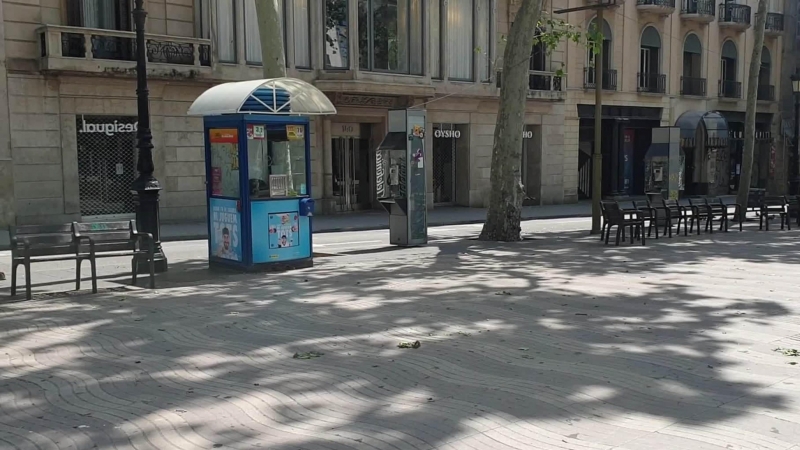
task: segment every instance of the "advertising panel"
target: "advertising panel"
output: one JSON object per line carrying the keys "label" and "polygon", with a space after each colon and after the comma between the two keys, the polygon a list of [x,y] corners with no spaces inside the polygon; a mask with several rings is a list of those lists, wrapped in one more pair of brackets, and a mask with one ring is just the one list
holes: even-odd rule
{"label": "advertising panel", "polygon": [[209,237],[212,257],[233,261],[242,262],[241,239],[241,215],[237,207],[237,201],[228,199],[209,198],[211,228]]}

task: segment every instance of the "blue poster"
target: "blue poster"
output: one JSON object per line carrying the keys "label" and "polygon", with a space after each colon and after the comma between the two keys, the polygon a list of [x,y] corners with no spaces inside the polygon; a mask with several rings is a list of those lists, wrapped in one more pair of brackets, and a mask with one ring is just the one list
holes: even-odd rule
{"label": "blue poster", "polygon": [[210,212],[210,235],[209,239],[211,255],[213,257],[240,262],[242,261],[241,242],[241,233],[240,214],[237,207],[237,201],[227,199],[209,198]]}
{"label": "blue poster", "polygon": [[270,249],[294,247],[299,245],[299,228],[298,211],[293,212],[273,213],[268,215],[269,231],[269,237]]}
{"label": "blue poster", "polygon": [[297,260],[311,257],[311,230],[309,217],[299,215],[299,199],[256,201],[251,203],[252,248],[253,263],[265,263]]}

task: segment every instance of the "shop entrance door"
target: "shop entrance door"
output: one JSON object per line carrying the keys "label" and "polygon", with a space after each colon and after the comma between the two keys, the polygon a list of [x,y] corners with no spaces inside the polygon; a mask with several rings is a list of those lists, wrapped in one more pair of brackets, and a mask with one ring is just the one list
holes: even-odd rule
{"label": "shop entrance door", "polygon": [[455,174],[456,142],[454,135],[455,131],[446,130],[451,134],[444,138],[438,138],[435,133],[433,144],[433,190],[434,204],[441,205],[451,205],[455,204],[455,184],[456,178]]}
{"label": "shop entrance door", "polygon": [[369,161],[367,149],[367,140],[350,137],[337,137],[332,139],[333,195],[336,201],[336,211],[343,212],[369,209],[371,205],[369,175]]}

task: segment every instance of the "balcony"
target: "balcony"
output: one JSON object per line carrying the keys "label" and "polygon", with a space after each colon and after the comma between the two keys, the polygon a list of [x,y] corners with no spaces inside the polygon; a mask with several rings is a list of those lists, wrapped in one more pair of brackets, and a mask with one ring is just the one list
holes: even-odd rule
{"label": "balcony", "polygon": [[719,6],[719,27],[739,31],[743,31],[751,27],[751,7],[746,5],[733,3],[721,3]]}
{"label": "balcony", "polygon": [[768,13],[766,18],[765,29],[765,35],[770,36],[779,36],[783,34],[784,30],[784,15],[779,13]]}
{"label": "balcony", "polygon": [[637,76],[638,83],[637,84],[637,92],[644,93],[662,94],[666,93],[666,75],[657,73],[638,73]]}
{"label": "balcony", "polygon": [[[136,63],[136,55],[135,32],[87,28],[46,25],[38,29],[41,49],[40,70],[47,72],[61,72],[100,73],[112,75],[135,75]],[[146,34],[148,76],[159,78],[194,78],[211,75],[211,41],[206,39],[185,38],[181,37]]]}
{"label": "balcony", "polygon": [[714,0],[682,0],[681,17],[683,20],[692,21],[700,23],[709,23],[714,20],[716,13]]}
{"label": "balcony", "polygon": [[693,77],[685,77],[681,76],[681,87],[680,94],[686,96],[692,96],[705,97],[707,90],[707,81],[705,78]]}
{"label": "balcony", "polygon": [[651,13],[659,15],[669,15],[674,12],[676,5],[676,0],[637,0],[637,8],[639,11]]}
{"label": "balcony", "polygon": [[719,97],[722,99],[741,99],[742,95],[742,83],[737,81],[729,80],[720,80],[719,85]]}
{"label": "balcony", "polygon": [[762,101],[775,101],[775,85],[763,85],[759,84],[757,87],[757,100]]}
{"label": "balcony", "polygon": [[[606,90],[617,91],[617,70],[603,70],[602,77],[602,89]],[[584,68],[584,89],[596,89],[595,73],[595,69],[591,67]]]}
{"label": "balcony", "polygon": [[[550,100],[563,100],[566,96],[563,84],[563,77],[559,74],[553,72],[530,70],[528,80],[528,98]],[[497,86],[499,89],[502,85],[502,71],[497,71]]]}

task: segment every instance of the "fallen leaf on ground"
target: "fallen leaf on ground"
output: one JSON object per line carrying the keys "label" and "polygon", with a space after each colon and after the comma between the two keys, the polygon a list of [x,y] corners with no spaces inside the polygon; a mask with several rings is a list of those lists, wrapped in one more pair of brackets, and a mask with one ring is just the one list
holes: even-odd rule
{"label": "fallen leaf on ground", "polygon": [[800,357],[800,350],[796,349],[782,348],[778,348],[773,351],[779,352],[786,356]]}
{"label": "fallen leaf on ground", "polygon": [[295,353],[293,356],[294,359],[309,359],[323,356],[325,354],[324,353],[313,351],[309,351],[311,352]]}
{"label": "fallen leaf on ground", "polygon": [[411,342],[402,342],[398,344],[398,348],[411,348],[416,349],[420,347],[422,345],[419,341],[414,341],[413,343]]}

